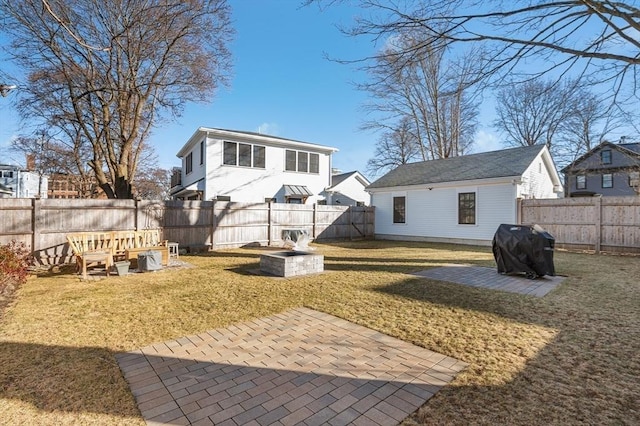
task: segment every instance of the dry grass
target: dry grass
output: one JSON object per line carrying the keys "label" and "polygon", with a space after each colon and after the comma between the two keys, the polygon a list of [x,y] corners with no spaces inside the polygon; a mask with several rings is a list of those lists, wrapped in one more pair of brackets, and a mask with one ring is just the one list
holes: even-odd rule
{"label": "dry grass", "polygon": [[407,273],[447,263],[471,263],[493,267],[490,249],[394,242],[358,242],[315,245],[325,258],[325,274],[290,279],[275,279],[250,274],[258,267],[258,249],[226,250],[203,256],[184,257],[196,268],[83,282],[68,271],[31,278],[19,291],[15,302],[7,309],[0,325],[0,418],[3,424],[144,424],[114,358],[114,354],[172,338],[192,334],[303,305],[338,316],[467,362],[471,365],[406,423],[445,424],[639,424],[640,366],[640,258],[556,252],[556,270],[568,277],[558,289],[541,299],[410,277]]}

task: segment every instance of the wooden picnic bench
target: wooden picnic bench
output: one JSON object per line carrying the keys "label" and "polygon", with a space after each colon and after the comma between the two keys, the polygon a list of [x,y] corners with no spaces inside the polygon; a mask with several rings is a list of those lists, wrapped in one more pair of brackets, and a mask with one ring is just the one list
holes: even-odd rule
{"label": "wooden picnic bench", "polygon": [[148,250],[160,251],[162,256],[162,265],[167,266],[169,259],[169,248],[167,240],[162,240],[159,228],[150,230],[97,232],[84,232],[67,234],[66,238],[75,256],[78,272],[82,272],[83,279],[87,279],[87,265],[104,263],[108,275],[115,260],[137,260],[138,254]]}

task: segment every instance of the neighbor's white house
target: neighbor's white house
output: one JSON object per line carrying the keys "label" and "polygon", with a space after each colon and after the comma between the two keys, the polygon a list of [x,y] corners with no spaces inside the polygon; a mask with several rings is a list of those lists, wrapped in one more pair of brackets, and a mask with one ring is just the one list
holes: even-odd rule
{"label": "neighbor's white house", "polygon": [[2,197],[23,198],[47,198],[48,182],[48,176],[24,169],[14,165],[4,164],[0,164],[0,183],[4,188],[0,192]]}
{"label": "neighbor's white house", "polygon": [[462,243],[481,245],[490,244],[497,228],[501,223],[514,224],[519,222],[517,203],[518,198],[556,198],[563,190],[555,165],[545,144],[407,164],[396,168],[371,184],[367,189],[372,194],[372,204],[375,208],[375,238],[386,239],[409,240]]}
{"label": "neighbor's white house", "polygon": [[321,193],[331,185],[332,155],[337,148],[250,132],[199,127],[177,154],[182,161],[182,167],[173,171],[171,195],[174,199],[197,200],[217,200],[239,202],[253,202],[258,203],[271,202],[305,204],[312,204],[326,199]]}
{"label": "neighbor's white house", "polygon": [[342,173],[334,171],[331,180],[331,186],[321,194],[325,196],[326,204],[334,205],[353,206],[370,206],[370,194],[366,191],[366,187],[371,184],[367,178],[357,171]]}

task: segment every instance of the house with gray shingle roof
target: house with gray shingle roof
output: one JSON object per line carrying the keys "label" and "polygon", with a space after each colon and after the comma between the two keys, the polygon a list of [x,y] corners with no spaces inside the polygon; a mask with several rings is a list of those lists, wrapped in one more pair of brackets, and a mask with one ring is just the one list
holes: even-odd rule
{"label": "house with gray shingle roof", "polygon": [[640,143],[621,143],[617,144],[605,141],[592,149],[561,170],[565,177],[565,197],[584,196],[599,194],[605,196],[633,196],[640,193],[638,182],[640,178]]}
{"label": "house with gray shingle roof", "polygon": [[386,239],[433,241],[478,244],[489,244],[500,223],[519,223],[517,200],[531,198],[557,198],[563,191],[561,182],[551,155],[545,145],[536,145],[407,164],[398,167],[380,178],[367,187],[372,196],[371,203],[375,208],[375,238]]}
{"label": "house with gray shingle roof", "polygon": [[351,171],[351,172],[332,174],[331,182],[331,186],[325,189],[325,191],[321,194],[325,196],[326,204],[334,205],[353,206],[370,206],[370,194],[366,191],[366,187],[370,184],[369,180],[358,171]]}

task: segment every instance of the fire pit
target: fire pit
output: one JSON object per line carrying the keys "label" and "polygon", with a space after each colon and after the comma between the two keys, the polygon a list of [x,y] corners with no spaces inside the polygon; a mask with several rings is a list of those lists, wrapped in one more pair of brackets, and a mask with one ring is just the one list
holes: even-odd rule
{"label": "fire pit", "polygon": [[271,275],[283,277],[288,277],[323,272],[324,268],[324,255],[294,250],[295,251],[283,251],[264,254],[260,255],[260,270]]}

